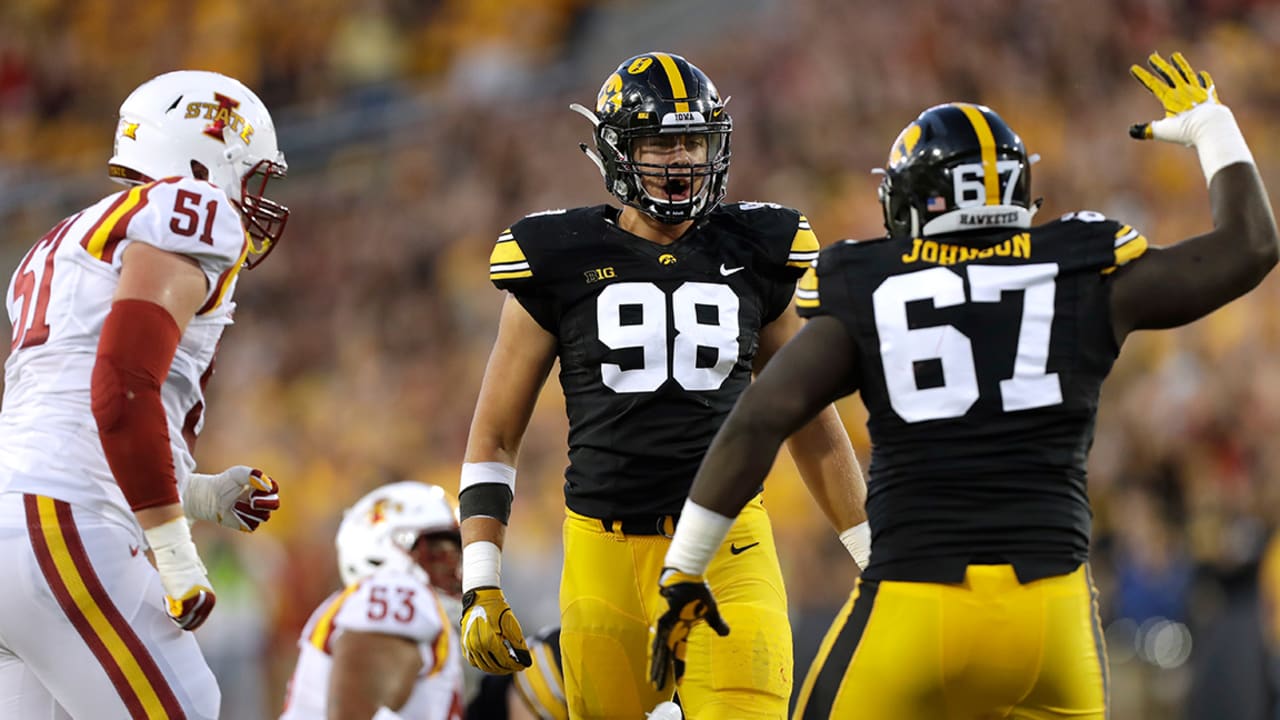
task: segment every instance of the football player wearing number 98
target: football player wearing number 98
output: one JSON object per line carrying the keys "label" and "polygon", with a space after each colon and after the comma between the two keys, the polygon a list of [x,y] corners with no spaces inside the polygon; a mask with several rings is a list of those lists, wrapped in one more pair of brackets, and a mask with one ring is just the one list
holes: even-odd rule
{"label": "football player wearing number 98", "polygon": [[[861,390],[873,445],[868,502],[872,539],[871,561],[826,637],[800,691],[795,718],[1105,718],[1108,670],[1088,560],[1091,517],[1084,469],[1102,384],[1126,336],[1134,330],[1177,327],[1202,317],[1255,287],[1277,262],[1278,236],[1269,202],[1247,144],[1207,73],[1195,73],[1179,53],[1169,61],[1153,53],[1150,72],[1134,65],[1132,72],[1162,103],[1167,117],[1132,128],[1133,135],[1192,146],[1197,150],[1212,204],[1213,230],[1164,248],[1151,247],[1136,229],[1093,212],[1075,212],[1033,228],[1028,155],[1021,140],[990,108],[959,102],[927,109],[893,143],[881,188],[887,237],[840,243],[822,252],[814,273],[801,280],[800,310],[813,318],[743,396],[712,445],[691,490],[690,503],[715,521],[680,525],[665,564],[695,579],[703,576],[712,547],[763,476],[781,439],[836,398]],[[703,592],[701,605],[670,609],[689,618],[714,610],[716,601]]]}
{"label": "football player wearing number 98", "polygon": [[109,175],[128,187],[57,223],[22,259],[4,296],[13,333],[0,418],[0,649],[0,716],[17,718],[218,717],[220,692],[190,630],[205,622],[216,596],[189,532],[189,521],[205,520],[250,533],[279,507],[278,486],[260,471],[242,465],[211,475],[194,472],[193,446],[203,425],[204,392],[223,330],[231,323],[239,271],[257,265],[279,242],[289,210],[263,196],[268,179],[284,175],[286,167],[268,110],[254,93],[234,79],[211,72],[179,71],[158,76],[136,88],[121,105]]}
{"label": "football player wearing number 98", "polygon": [[[792,647],[783,581],[758,482],[749,506],[715,553],[707,578],[725,599],[721,612],[736,634],[721,638],[705,626],[688,638],[688,652],[672,657],[657,688],[647,682],[648,619],[662,602],[656,586],[665,552],[694,473],[715,431],[751,378],[802,323],[790,308],[797,280],[819,251],[818,241],[801,212],[769,203],[722,204],[730,159],[731,120],[714,85],[702,71],[680,56],[653,51],[626,60],[607,77],[593,110],[571,105],[593,123],[594,147],[583,146],[621,206],[602,205],[530,215],[501,233],[491,257],[491,280],[508,293],[474,417],[461,476],[464,589],[463,641],[469,662],[491,673],[516,672],[530,664],[522,631],[500,588],[500,554],[515,488],[517,453],[537,396],[557,357],[570,422],[563,533],[565,558],[560,591],[560,645],[570,718],[636,718],[671,697],[677,682],[683,706],[697,718],[776,718],[785,714],[792,686]],[[791,451],[819,504],[856,553],[864,549],[864,486],[847,436],[834,409],[826,409],[793,437]]]}

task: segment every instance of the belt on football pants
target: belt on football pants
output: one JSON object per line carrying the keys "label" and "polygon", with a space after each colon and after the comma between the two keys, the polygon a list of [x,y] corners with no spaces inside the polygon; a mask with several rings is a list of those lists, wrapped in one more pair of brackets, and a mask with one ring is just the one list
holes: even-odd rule
{"label": "belt on football pants", "polygon": [[627,535],[639,535],[652,536],[657,535],[669,538],[673,537],[676,525],[679,519],[679,514],[674,515],[653,515],[610,518],[601,518],[600,521],[605,531]]}

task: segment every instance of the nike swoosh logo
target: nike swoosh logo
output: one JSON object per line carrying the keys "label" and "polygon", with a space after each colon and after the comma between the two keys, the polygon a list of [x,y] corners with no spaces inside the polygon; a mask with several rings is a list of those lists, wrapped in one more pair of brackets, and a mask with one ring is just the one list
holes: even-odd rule
{"label": "nike swoosh logo", "polygon": [[738,555],[760,544],[758,541],[739,547],[731,543],[730,549],[731,555]]}
{"label": "nike swoosh logo", "polygon": [[731,269],[722,263],[719,268],[719,271],[722,276],[730,276],[745,269],[745,266],[736,267]]}

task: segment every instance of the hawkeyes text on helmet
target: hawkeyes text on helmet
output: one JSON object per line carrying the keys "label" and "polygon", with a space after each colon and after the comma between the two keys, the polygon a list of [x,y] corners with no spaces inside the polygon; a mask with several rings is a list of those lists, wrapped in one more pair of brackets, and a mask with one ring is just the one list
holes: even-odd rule
{"label": "hawkeyes text on helmet", "polygon": [[[705,216],[724,199],[730,159],[731,120],[713,83],[699,68],[678,55],[662,52],[649,52],[626,60],[606,79],[599,92],[594,112],[576,103],[570,107],[594,122],[594,150],[583,143],[582,149],[599,167],[608,190],[624,204],[630,205],[663,222],[675,224]],[[695,137],[706,156],[669,163],[637,162],[635,150],[639,141],[664,136]]]}

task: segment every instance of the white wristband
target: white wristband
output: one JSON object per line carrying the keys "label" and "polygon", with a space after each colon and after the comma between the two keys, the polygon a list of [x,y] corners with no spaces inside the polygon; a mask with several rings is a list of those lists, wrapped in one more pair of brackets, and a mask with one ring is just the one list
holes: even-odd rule
{"label": "white wristband", "polygon": [[1230,109],[1222,106],[1226,113],[1218,113],[1208,118],[1196,141],[1197,153],[1207,185],[1219,170],[1229,165],[1239,162],[1254,163],[1254,159]]}
{"label": "white wristband", "polygon": [[704,575],[710,562],[722,544],[735,519],[718,514],[695,503],[691,500],[686,500],[672,541],[664,559],[664,567],[671,567],[690,575]]}
{"label": "white wristband", "polygon": [[487,541],[478,541],[467,544],[463,549],[463,577],[462,584],[464,592],[479,587],[500,587],[501,549],[495,543]]}
{"label": "white wristband", "polygon": [[461,468],[459,494],[474,485],[492,483],[505,485],[514,496],[516,473],[515,467],[498,462],[478,462],[476,463],[464,463]]}
{"label": "white wristband", "polygon": [[1230,108],[1215,102],[1205,102],[1187,111],[1151,123],[1152,136],[1158,139],[1195,146],[1207,185],[1220,169],[1238,162],[1254,163],[1254,159]]}
{"label": "white wristband", "polygon": [[401,715],[385,706],[381,706],[372,717],[371,720],[403,720]]}
{"label": "white wristband", "polygon": [[847,529],[839,534],[839,538],[846,548],[861,571],[868,566],[871,552],[871,534],[868,522],[864,522]]}

